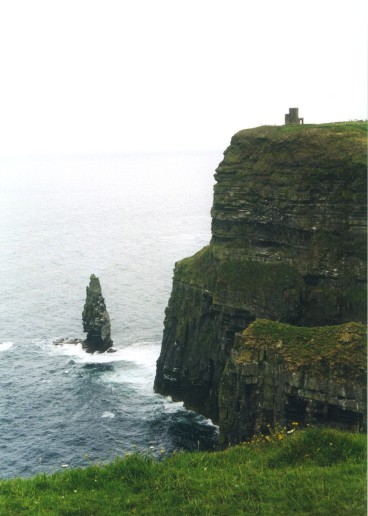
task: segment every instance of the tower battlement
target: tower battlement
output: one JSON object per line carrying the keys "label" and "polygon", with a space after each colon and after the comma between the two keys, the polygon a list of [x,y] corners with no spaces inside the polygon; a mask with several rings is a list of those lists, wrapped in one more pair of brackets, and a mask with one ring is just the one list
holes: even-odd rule
{"label": "tower battlement", "polygon": [[297,125],[304,124],[304,118],[300,118],[299,115],[299,108],[289,108],[289,113],[285,115],[285,125]]}

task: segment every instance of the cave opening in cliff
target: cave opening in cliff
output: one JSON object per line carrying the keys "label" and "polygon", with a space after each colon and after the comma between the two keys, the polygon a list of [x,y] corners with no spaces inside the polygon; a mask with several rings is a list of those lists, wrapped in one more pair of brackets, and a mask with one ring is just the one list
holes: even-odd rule
{"label": "cave opening in cliff", "polygon": [[327,423],[332,426],[337,426],[341,428],[351,429],[355,429],[360,431],[364,429],[364,421],[363,414],[359,413],[333,405],[328,405],[327,418]]}
{"label": "cave opening in cliff", "polygon": [[295,395],[290,395],[287,399],[285,406],[285,418],[288,423],[294,422],[298,422],[300,425],[305,423],[306,414],[307,402],[301,399]]}

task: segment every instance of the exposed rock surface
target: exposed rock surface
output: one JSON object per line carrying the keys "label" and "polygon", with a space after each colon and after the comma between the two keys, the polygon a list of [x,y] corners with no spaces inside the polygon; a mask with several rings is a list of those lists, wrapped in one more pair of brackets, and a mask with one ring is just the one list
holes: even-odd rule
{"label": "exposed rock surface", "polygon": [[366,321],[366,128],[363,123],[340,124],[264,127],[242,131],[234,136],[216,172],[212,216],[212,239],[210,244],[194,256],[180,261],[175,266],[172,292],[166,312],[161,353],[158,361],[155,382],[156,391],[184,401],[185,405],[219,421],[219,387],[225,364],[231,355],[235,333],[242,331],[255,319],[261,318],[304,326],[336,325],[352,321],[362,322]]}
{"label": "exposed rock surface", "polygon": [[[288,319],[305,326],[366,319],[365,301],[366,267],[366,124],[328,124],[319,126],[277,127],[264,127],[239,132],[233,137],[231,146],[225,151],[225,158],[216,171],[216,184],[212,214],[212,228],[214,253],[220,260],[265,263],[273,268],[278,264],[288,267],[300,280],[299,292],[300,302]],[[269,301],[256,300],[255,311],[269,311]],[[267,286],[261,285],[261,297],[267,295]]]}
{"label": "exposed rock surface", "polygon": [[87,294],[86,301],[82,315],[83,321],[83,330],[87,333],[87,337],[85,341],[83,341],[83,346],[87,351],[92,353],[97,352],[104,352],[110,349],[113,343],[110,336],[111,330],[110,318],[106,308],[105,302],[103,297],[99,280],[93,273],[90,278],[90,283],[86,290]]}
{"label": "exposed rock surface", "polygon": [[334,326],[303,328],[261,319],[251,324],[246,330],[236,336],[234,348],[222,375],[219,400],[220,416],[221,440],[224,445],[241,442],[253,435],[257,429],[278,423],[284,426],[294,422],[301,424],[323,424],[358,430],[366,428],[367,399],[366,364],[366,327],[359,323],[350,323]]}

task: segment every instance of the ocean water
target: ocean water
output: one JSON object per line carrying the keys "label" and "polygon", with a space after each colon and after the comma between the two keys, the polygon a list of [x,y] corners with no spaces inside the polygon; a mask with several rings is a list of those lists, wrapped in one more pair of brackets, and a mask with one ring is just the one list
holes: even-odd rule
{"label": "ocean water", "polygon": [[[158,455],[180,449],[209,449],[217,444],[218,430],[210,421],[166,397],[153,393],[155,366],[160,350],[165,309],[171,290],[174,262],[192,254],[209,242],[214,171],[223,154],[214,152],[199,154],[160,154],[83,157],[1,159],[0,167],[0,478],[31,475],[107,461],[136,449]],[[60,338],[84,337],[81,318],[89,277],[93,273],[99,277],[112,324],[112,337],[117,353],[91,356],[75,345],[53,346],[53,340]]]}

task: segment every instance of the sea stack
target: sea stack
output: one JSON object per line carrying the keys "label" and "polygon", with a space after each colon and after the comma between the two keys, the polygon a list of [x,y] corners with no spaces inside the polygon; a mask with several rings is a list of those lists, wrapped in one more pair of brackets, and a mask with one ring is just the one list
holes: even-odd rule
{"label": "sea stack", "polygon": [[110,318],[106,308],[105,302],[102,293],[99,279],[93,274],[90,276],[90,283],[86,290],[87,294],[86,301],[82,315],[83,321],[83,330],[87,333],[87,337],[82,346],[89,352],[92,353],[97,352],[102,353],[110,349],[113,343],[110,336],[111,330]]}

